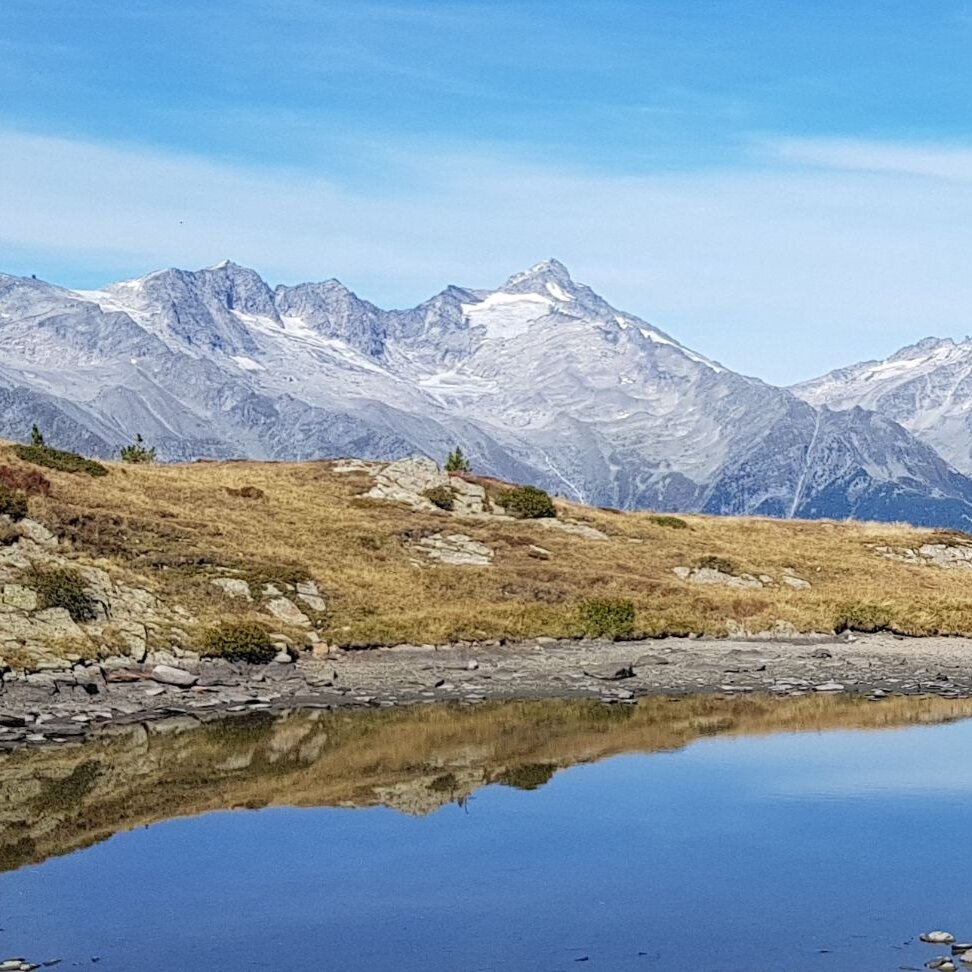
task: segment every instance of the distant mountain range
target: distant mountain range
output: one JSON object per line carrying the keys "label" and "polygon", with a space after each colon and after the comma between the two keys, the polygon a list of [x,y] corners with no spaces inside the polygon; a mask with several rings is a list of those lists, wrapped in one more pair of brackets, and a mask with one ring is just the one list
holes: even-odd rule
{"label": "distant mountain range", "polygon": [[165,270],[96,291],[73,291],[30,278],[0,275],[0,435],[21,440],[36,421],[52,444],[107,457],[140,432],[168,460],[219,457],[294,459],[345,456],[391,458],[420,453],[440,458],[459,443],[477,470],[599,505],[792,517],[854,517],[972,528],[972,345],[926,341],[882,362],[855,366],[787,391],[735,373],[683,346],[661,330],[610,305],[552,259],[512,276],[496,291],[451,286],[413,309],[386,311],[358,297],[336,280],[270,288],[255,271],[227,262],[198,271]]}
{"label": "distant mountain range", "polygon": [[954,340],[929,337],[881,361],[870,361],[850,366],[793,387],[794,394],[812,404],[837,409],[860,407],[877,412],[899,423],[935,449],[953,466],[966,475],[972,475],[972,339],[957,344]]}

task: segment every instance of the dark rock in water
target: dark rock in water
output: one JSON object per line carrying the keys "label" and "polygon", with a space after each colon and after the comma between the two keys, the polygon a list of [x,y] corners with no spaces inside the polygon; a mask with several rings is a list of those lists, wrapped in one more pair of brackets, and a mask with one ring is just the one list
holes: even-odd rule
{"label": "dark rock in water", "polygon": [[824,648],[819,648],[810,653],[810,658],[823,660],[830,659],[833,657],[832,653],[828,650]]}

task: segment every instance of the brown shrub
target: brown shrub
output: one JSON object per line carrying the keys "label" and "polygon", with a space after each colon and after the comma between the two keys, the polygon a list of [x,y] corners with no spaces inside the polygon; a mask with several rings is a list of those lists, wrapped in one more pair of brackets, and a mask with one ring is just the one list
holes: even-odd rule
{"label": "brown shrub", "polygon": [[0,463],[0,485],[4,486],[11,491],[19,491],[31,495],[49,496],[51,491],[51,484],[48,478],[38,470],[20,468]]}
{"label": "brown shrub", "polygon": [[0,483],[0,513],[5,515],[15,522],[20,520],[27,516],[28,510],[28,498],[23,492],[10,490]]}
{"label": "brown shrub", "polygon": [[238,488],[230,487],[224,487],[226,493],[232,496],[256,500],[265,498],[265,492],[260,488],[250,485],[246,485]]}

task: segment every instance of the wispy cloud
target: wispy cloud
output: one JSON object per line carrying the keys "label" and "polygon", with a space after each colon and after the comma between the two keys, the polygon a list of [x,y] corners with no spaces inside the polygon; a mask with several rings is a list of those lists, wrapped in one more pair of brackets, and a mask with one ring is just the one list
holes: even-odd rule
{"label": "wispy cloud", "polygon": [[0,129],[0,270],[34,271],[66,283],[91,283],[106,267],[136,274],[168,265],[203,266],[227,256],[256,267],[274,282],[337,276],[385,305],[411,305],[450,282],[487,287],[535,260],[555,254],[616,304],[662,324],[686,342],[734,367],[778,381],[793,381],[857,358],[887,352],[926,333],[965,334],[972,298],[966,257],[972,246],[972,179],[962,175],[968,154],[957,148],[822,141],[776,142],[743,168],[619,177],[523,161],[487,147],[450,153],[419,147],[385,153],[374,147],[369,162],[381,192],[296,169],[246,166],[132,146],[53,138]]}
{"label": "wispy cloud", "polygon": [[921,143],[893,143],[855,139],[790,138],[767,141],[766,146],[778,161],[837,171],[894,174],[957,182],[972,182],[972,148],[965,145],[949,145]]}

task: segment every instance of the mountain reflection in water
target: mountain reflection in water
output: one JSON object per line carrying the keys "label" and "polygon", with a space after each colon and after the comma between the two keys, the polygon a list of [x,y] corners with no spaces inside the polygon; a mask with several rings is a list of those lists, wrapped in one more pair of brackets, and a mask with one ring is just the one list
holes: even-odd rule
{"label": "mountain reflection in water", "polygon": [[972,716],[972,700],[902,697],[871,703],[856,698],[811,696],[789,699],[699,697],[642,700],[633,706],[608,706],[594,702],[545,702],[489,704],[475,707],[425,706],[393,710],[293,712],[282,716],[242,716],[202,725],[184,719],[121,728],[81,744],[0,754],[0,870],[11,870],[102,841],[116,833],[159,821],[219,810],[273,806],[320,807],[391,807],[408,814],[426,814],[449,802],[462,802],[481,787],[497,783],[524,789],[540,788],[560,769],[624,753],[648,753],[677,749],[703,736],[878,729],[948,721]]}

